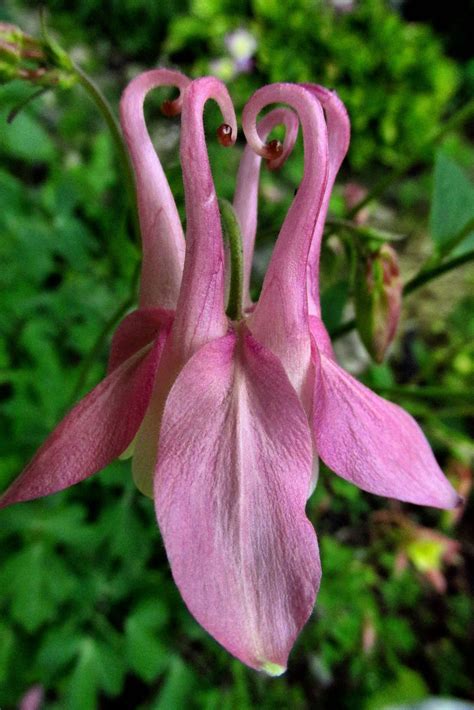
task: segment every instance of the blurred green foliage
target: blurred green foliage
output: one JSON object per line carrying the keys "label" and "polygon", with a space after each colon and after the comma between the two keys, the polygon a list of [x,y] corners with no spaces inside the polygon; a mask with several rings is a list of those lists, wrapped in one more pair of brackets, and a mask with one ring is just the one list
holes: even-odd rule
{"label": "blurred green foliage", "polygon": [[396,13],[389,10],[384,0],[367,0],[356,4],[353,12],[339,14],[327,3],[315,0],[293,0],[284,4],[274,0],[255,0],[239,14],[233,3],[222,0],[193,0],[190,4],[190,12],[173,20],[165,48],[172,58],[191,52],[199,57],[193,66],[197,74],[208,73],[213,58],[226,54],[222,35],[240,25],[251,27],[257,37],[256,74],[241,80],[242,92],[237,91],[237,103],[244,102],[250,88],[274,81],[315,82],[336,88],[351,114],[353,134],[349,158],[354,169],[362,169],[372,163],[397,164],[400,154],[415,149],[421,136],[437,129],[442,120],[443,114],[459,83],[460,77],[455,65],[443,55],[441,45],[427,26],[405,24]]}
{"label": "blurred green foliage", "polygon": [[[26,689],[39,682],[46,690],[45,708],[81,710],[130,707],[148,709],[202,708],[209,710],[344,708],[374,710],[439,694],[474,698],[469,652],[472,636],[472,530],[468,517],[402,506],[364,494],[324,469],[308,508],[320,538],[324,576],[317,606],[292,655],[287,675],[270,680],[233,661],[189,616],[172,581],[151,504],[132,487],[128,462],[116,462],[101,474],[66,492],[0,512],[0,707],[13,708]],[[50,20],[64,45],[94,73],[115,105],[128,76],[158,61],[174,62],[196,74],[208,71],[212,61],[226,56],[225,33],[243,26],[257,38],[254,70],[233,76],[228,84],[239,108],[255,87],[270,80],[310,80],[335,86],[350,110],[353,132],[351,153],[332,202],[333,215],[345,216],[342,183],[355,176],[369,186],[384,166],[397,166],[399,158],[412,153],[429,168],[411,173],[389,189],[387,203],[370,217],[376,226],[411,235],[398,246],[403,272],[416,273],[425,259],[449,259],[472,250],[472,148],[461,131],[447,136],[432,171],[433,144],[420,154],[419,146],[442,126],[443,114],[457,105],[456,90],[464,80],[465,67],[446,58],[428,26],[408,24],[382,0],[360,0],[353,12],[337,13],[327,3],[298,0],[285,4],[270,1],[206,0],[148,3],[143,0],[68,2],[49,0]],[[28,96],[32,88],[14,82],[0,88],[0,486],[6,487],[68,408],[76,391],[92,386],[103,374],[107,344],[97,339],[121,304],[127,305],[140,252],[133,240],[112,142],[98,113],[81,88],[46,93],[6,126],[7,113]],[[473,417],[474,363],[474,316],[473,277],[463,267],[437,291],[431,284],[419,299],[407,300],[404,325],[389,361],[371,366],[352,337],[339,355],[362,370],[366,382],[419,416],[442,464],[460,489],[467,491],[473,447],[468,436]],[[278,228],[301,176],[301,145],[280,175],[264,171],[254,285],[257,290]],[[353,232],[334,229],[323,250],[323,310],[328,327],[337,328],[347,313],[356,240]],[[147,108],[151,127],[181,211],[183,204],[175,124],[158,117],[153,100]],[[409,557],[422,527],[436,528],[464,543],[456,560],[449,565],[426,546],[427,557],[415,568]],[[239,155],[210,141],[209,148],[219,195],[231,199]],[[9,1],[0,10],[0,19],[14,21],[31,31],[36,19],[29,4]],[[439,592],[423,570],[436,564],[447,586]],[[423,238],[431,204],[430,243]],[[210,129],[219,118],[210,108],[206,119]]]}

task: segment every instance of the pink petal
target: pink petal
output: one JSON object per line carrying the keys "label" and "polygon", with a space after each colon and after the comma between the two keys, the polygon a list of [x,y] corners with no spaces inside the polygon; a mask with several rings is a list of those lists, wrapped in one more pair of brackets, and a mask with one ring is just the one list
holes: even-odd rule
{"label": "pink petal", "polygon": [[113,336],[111,346],[108,367],[109,373],[134,354],[157,338],[161,331],[166,333],[170,330],[174,315],[172,311],[156,308],[139,308],[126,316],[118,326]]}
{"label": "pink petal", "polygon": [[113,371],[69,412],[38,451],[30,463],[0,499],[0,507],[54,493],[77,483],[103,468],[122,453],[132,441],[146,412],[151,395],[164,338],[159,338],[153,346],[136,354]]}
{"label": "pink petal", "polygon": [[408,502],[442,508],[454,508],[459,504],[460,498],[443,474],[422,431],[413,418],[398,406],[381,398],[348,374],[331,359],[321,354],[314,400],[314,435],[319,456],[334,472],[366,491]]}
{"label": "pink petal", "polygon": [[160,363],[152,396],[147,410],[134,441],[133,448],[132,471],[133,479],[138,489],[145,495],[153,499],[153,481],[156,465],[158,443],[160,435],[161,423],[166,400],[181,368],[181,364],[175,356],[170,337],[164,349]]}
{"label": "pink petal", "polygon": [[310,314],[320,316],[319,283],[319,263],[322,237],[331,194],[337,174],[349,147],[350,135],[350,121],[344,105],[335,92],[315,84],[302,84],[305,88],[313,93],[323,106],[327,122],[329,149],[328,179],[323,200],[320,209],[312,240],[308,268],[308,297]]}
{"label": "pink petal", "polygon": [[243,113],[243,126],[248,142],[258,154],[265,155],[266,147],[256,131],[256,116],[266,105],[277,102],[287,103],[297,112],[303,132],[305,154],[303,178],[280,232],[264,282],[261,296],[255,309],[249,318],[249,326],[257,339],[272,350],[280,359],[297,392],[301,394],[307,380],[311,359],[311,347],[307,315],[308,311],[306,278],[308,257],[312,237],[327,181],[327,132],[322,108],[313,93],[298,85],[286,84],[274,84],[257,90],[246,106]]}
{"label": "pink petal", "polygon": [[[249,290],[251,271],[257,226],[258,192],[261,163],[262,158],[247,145],[244,151],[239,167],[236,190],[233,205],[238,217],[242,232],[244,260],[244,295],[246,308],[251,305]],[[276,169],[280,167],[292,151],[297,137],[298,129],[298,120],[296,114],[289,109],[282,108],[272,110],[257,124],[257,131],[263,142],[266,140],[268,135],[277,125],[281,124],[285,126],[285,137],[282,155],[275,161],[271,161],[269,167]]]}
{"label": "pink petal", "polygon": [[158,519],[174,578],[191,613],[218,642],[249,666],[277,675],[285,670],[289,651],[312,610],[321,574],[316,537],[304,511],[312,474],[312,446],[306,417],[282,367],[273,354],[255,341],[249,334],[243,334],[238,344],[235,334],[230,334],[199,349],[181,372],[168,398],[163,419],[155,480],[155,502]]}
{"label": "pink petal", "polygon": [[335,360],[335,355],[329,334],[321,318],[314,315],[309,315],[309,325],[314,344],[317,343],[317,349],[320,353],[324,353],[328,357]]}
{"label": "pink petal", "polygon": [[227,320],[224,303],[225,293],[224,252],[219,209],[207,152],[203,123],[204,106],[209,99],[215,99],[221,110],[225,124],[231,126],[231,141],[235,141],[237,133],[236,119],[231,99],[223,83],[211,76],[191,82],[183,97],[181,146],[181,157],[185,194],[187,226],[186,243],[186,255],[182,283],[173,331],[173,340],[177,358],[183,363],[200,347],[211,340],[224,335],[227,329]]}
{"label": "pink petal", "polygon": [[164,69],[156,69],[141,74],[133,79],[124,91],[120,106],[121,124],[129,150],[135,174],[139,214],[142,237],[143,259],[140,292],[140,306],[145,307],[157,306],[172,309],[176,307],[183,268],[185,246],[181,223],[171,191],[146,127],[143,110],[144,101],[149,91],[160,86],[177,86],[181,93],[190,81],[180,72]]}

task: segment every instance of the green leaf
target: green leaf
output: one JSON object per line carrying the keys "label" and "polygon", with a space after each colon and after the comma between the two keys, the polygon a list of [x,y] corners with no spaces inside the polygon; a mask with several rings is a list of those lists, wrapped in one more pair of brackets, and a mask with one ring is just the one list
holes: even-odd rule
{"label": "green leaf", "polygon": [[432,238],[439,252],[444,256],[461,242],[471,238],[474,233],[474,228],[469,230],[469,225],[474,219],[474,185],[465,174],[458,164],[440,150],[437,155],[435,166],[433,193],[430,220]]}
{"label": "green leaf", "polygon": [[349,286],[347,281],[338,281],[323,291],[321,298],[322,317],[325,324],[329,331],[335,328],[341,322],[344,308],[347,301]]}
{"label": "green leaf", "polygon": [[90,638],[84,638],[81,642],[79,649],[79,658],[71,678],[66,708],[69,710],[95,710],[98,706],[97,701],[98,689],[97,656],[94,641]]}
{"label": "green leaf", "polygon": [[406,667],[401,667],[395,680],[385,685],[376,693],[371,698],[365,706],[364,710],[382,710],[390,706],[414,703],[427,697],[428,693],[428,689],[422,677],[417,673]]}
{"label": "green leaf", "polygon": [[5,678],[7,674],[7,669],[10,659],[13,654],[15,643],[15,637],[11,628],[2,622],[0,622],[0,678]]}
{"label": "green leaf", "polygon": [[169,655],[166,647],[160,640],[159,630],[166,624],[168,613],[166,606],[157,599],[149,599],[143,601],[126,621],[125,629],[126,645],[126,654],[131,667],[144,681],[150,682],[158,677],[167,668],[169,661]]}
{"label": "green leaf", "polygon": [[172,657],[170,664],[170,669],[156,702],[152,707],[152,710],[171,710],[175,708],[188,707],[191,696],[195,688],[196,678],[194,674],[188,666],[178,657]]}
{"label": "green leaf", "polygon": [[113,649],[108,645],[89,637],[84,637],[80,642],[77,662],[70,681],[67,706],[69,710],[95,710],[98,706],[98,694],[102,689],[108,695],[118,695],[122,690],[125,671],[124,661],[117,649]]}
{"label": "green leaf", "polygon": [[43,638],[37,658],[38,665],[41,672],[41,676],[46,681],[68,666],[77,654],[78,644],[79,638],[73,621],[68,620],[67,624],[58,628],[56,627],[46,632]]}
{"label": "green leaf", "polygon": [[119,695],[122,689],[125,673],[125,660],[120,648],[114,647],[113,649],[109,638],[106,643],[98,642],[96,646],[97,663],[96,670],[98,677],[99,687],[108,695],[115,696]]}
{"label": "green leaf", "polygon": [[41,542],[36,542],[8,559],[3,568],[0,578],[0,586],[4,591],[4,596],[10,601],[12,618],[20,624],[27,632],[33,632],[46,622],[51,620],[57,615],[59,603],[70,596],[75,586],[75,582],[71,577],[66,566]]}
{"label": "green leaf", "polygon": [[12,108],[25,96],[24,92],[13,94],[5,92],[5,87],[0,87],[0,103],[1,107],[0,120],[0,153],[4,153],[30,163],[50,161],[55,157],[56,151],[53,141],[36,117],[31,115],[31,109],[27,109],[18,114],[12,123],[6,125],[6,117]]}

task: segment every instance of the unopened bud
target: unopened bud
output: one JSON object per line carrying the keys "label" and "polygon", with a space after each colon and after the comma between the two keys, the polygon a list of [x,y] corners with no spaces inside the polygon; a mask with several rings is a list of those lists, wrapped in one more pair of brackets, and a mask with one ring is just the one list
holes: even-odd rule
{"label": "unopened bud", "polygon": [[51,41],[38,40],[23,31],[15,25],[0,22],[0,84],[16,79],[20,79],[39,86],[48,87],[59,86],[66,89],[73,84],[76,78],[70,58],[58,45]]}
{"label": "unopened bud", "polygon": [[385,243],[378,250],[359,262],[357,269],[355,296],[356,319],[358,331],[365,346],[372,357],[376,362],[381,363],[389,346],[393,340],[396,332],[400,316],[402,293],[402,285],[397,255],[394,249]]}

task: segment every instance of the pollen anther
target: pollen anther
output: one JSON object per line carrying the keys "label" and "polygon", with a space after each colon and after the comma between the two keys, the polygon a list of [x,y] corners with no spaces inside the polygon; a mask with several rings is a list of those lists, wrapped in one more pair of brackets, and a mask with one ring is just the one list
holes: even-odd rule
{"label": "pollen anther", "polygon": [[268,142],[265,147],[265,153],[264,157],[268,160],[274,160],[281,156],[283,149],[283,144],[279,139],[275,139]]}
{"label": "pollen anther", "polygon": [[161,106],[161,110],[164,115],[168,117],[175,117],[181,113],[182,103],[179,98],[174,100],[165,100]]}
{"label": "pollen anther", "polygon": [[232,127],[228,124],[223,123],[219,127],[216,132],[217,138],[219,142],[222,146],[227,147],[231,145],[233,141],[232,138]]}

